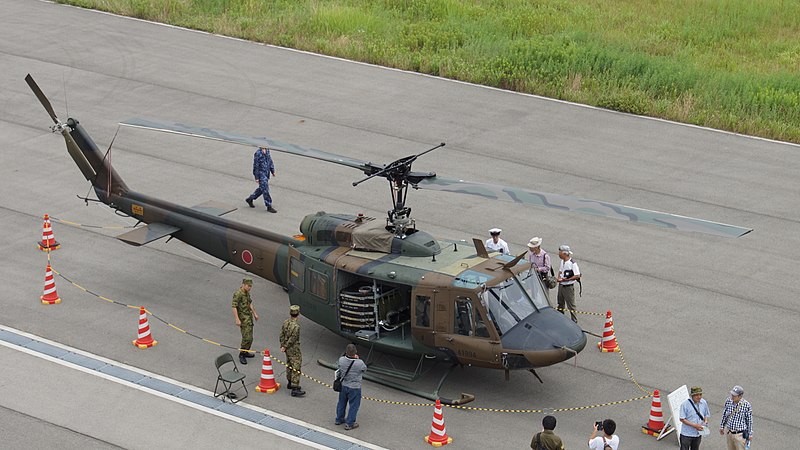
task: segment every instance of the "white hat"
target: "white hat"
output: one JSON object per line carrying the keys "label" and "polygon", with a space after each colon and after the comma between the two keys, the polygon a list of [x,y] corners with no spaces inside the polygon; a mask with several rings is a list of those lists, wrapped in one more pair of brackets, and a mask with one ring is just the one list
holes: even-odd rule
{"label": "white hat", "polygon": [[567,254],[572,255],[572,253],[571,249],[568,245],[564,244],[559,247],[559,251],[562,252],[569,253]]}
{"label": "white hat", "polygon": [[543,240],[539,237],[535,237],[531,239],[527,245],[529,248],[533,248],[541,246]]}
{"label": "white hat", "polygon": [[499,228],[493,228],[489,230],[490,235],[491,234],[500,234],[502,230]]}

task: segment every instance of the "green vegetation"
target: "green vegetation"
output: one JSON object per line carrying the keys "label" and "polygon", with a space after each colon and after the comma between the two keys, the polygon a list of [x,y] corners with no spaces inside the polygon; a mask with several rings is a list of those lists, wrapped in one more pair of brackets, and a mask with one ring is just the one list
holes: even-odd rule
{"label": "green vegetation", "polygon": [[165,23],[382,65],[623,111],[787,141],[800,142],[800,3],[796,0],[292,0],[60,0],[68,3]]}

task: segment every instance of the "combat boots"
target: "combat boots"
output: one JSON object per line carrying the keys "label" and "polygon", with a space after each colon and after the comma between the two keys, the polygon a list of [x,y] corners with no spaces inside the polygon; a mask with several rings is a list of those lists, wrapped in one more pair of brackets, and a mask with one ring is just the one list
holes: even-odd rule
{"label": "combat boots", "polygon": [[246,365],[247,363],[246,356],[245,358],[245,353],[240,353],[239,356],[239,360],[241,364]]}
{"label": "combat boots", "polygon": [[305,395],[307,393],[304,391],[299,387],[292,387],[291,390],[291,396],[294,397],[301,397]]}

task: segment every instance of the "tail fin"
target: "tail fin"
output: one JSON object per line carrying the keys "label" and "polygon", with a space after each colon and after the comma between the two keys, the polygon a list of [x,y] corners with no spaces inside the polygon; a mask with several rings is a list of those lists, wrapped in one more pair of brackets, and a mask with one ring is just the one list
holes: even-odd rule
{"label": "tail fin", "polygon": [[128,188],[99,149],[85,130],[76,119],[68,118],[66,123],[61,122],[56,115],[49,101],[29,73],[25,79],[27,83],[50,116],[55,125],[50,128],[55,132],[60,132],[64,138],[68,152],[87,180],[91,182],[99,199],[105,203],[109,203],[112,196],[120,196],[127,192]]}

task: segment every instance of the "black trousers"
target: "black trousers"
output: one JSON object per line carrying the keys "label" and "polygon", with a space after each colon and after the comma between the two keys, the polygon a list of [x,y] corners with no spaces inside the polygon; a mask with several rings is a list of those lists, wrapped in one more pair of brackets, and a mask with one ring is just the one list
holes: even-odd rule
{"label": "black trousers", "polygon": [[700,444],[702,438],[701,436],[695,437],[691,437],[680,434],[680,450],[699,450]]}

